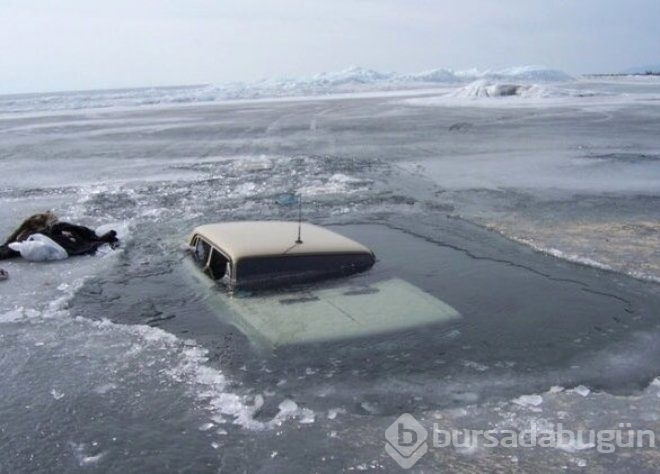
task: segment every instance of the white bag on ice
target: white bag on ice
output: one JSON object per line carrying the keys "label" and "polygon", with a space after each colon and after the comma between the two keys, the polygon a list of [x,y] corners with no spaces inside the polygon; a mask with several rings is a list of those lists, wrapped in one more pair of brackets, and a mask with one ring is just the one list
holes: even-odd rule
{"label": "white bag on ice", "polygon": [[20,252],[22,257],[29,261],[40,262],[50,261],[66,259],[68,255],[65,249],[48,237],[42,234],[37,233],[31,235],[27,240],[19,242],[13,242],[9,244],[10,249]]}

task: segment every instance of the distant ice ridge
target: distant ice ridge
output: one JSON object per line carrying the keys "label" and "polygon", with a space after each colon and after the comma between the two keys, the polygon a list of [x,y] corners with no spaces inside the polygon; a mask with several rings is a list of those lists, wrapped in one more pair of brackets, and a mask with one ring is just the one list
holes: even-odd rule
{"label": "distant ice ridge", "polygon": [[358,67],[351,67],[341,71],[323,73],[307,77],[271,79],[255,83],[250,86],[256,90],[292,90],[296,91],[309,90],[322,90],[326,88],[334,88],[340,86],[379,85],[407,85],[437,83],[445,84],[462,83],[478,80],[507,81],[534,82],[567,82],[575,79],[564,72],[547,68],[542,66],[523,66],[497,70],[488,70],[482,71],[475,69],[456,71],[449,69],[434,69],[418,73],[406,74],[391,72],[379,72],[374,70]]}
{"label": "distant ice ridge", "polygon": [[550,69],[543,66],[520,66],[497,70],[490,70],[480,71],[476,69],[472,69],[463,71],[454,71],[447,69],[436,69],[412,75],[404,76],[419,82],[469,82],[478,80],[497,81],[528,82],[538,83],[567,82],[575,80],[576,78],[560,70]]}
{"label": "distant ice ridge", "polygon": [[342,93],[416,89],[441,85],[460,85],[479,80],[518,83],[555,83],[571,81],[575,78],[564,72],[540,66],[523,66],[497,70],[481,70],[474,69],[459,71],[448,69],[434,69],[417,73],[382,72],[360,67],[351,67],[344,70],[301,77],[272,78],[250,83],[237,82],[214,85],[66,92],[0,96],[0,113],[35,112],[120,107],[131,107],[164,104],[204,103],[216,101],[323,95]]}
{"label": "distant ice ridge", "polygon": [[461,98],[513,97],[530,98],[545,98],[568,97],[591,95],[591,93],[559,88],[536,83],[492,82],[485,80],[479,80],[460,88],[449,94],[450,97]]}
{"label": "distant ice ridge", "polygon": [[484,79],[479,79],[466,85],[462,85],[443,91],[436,95],[403,99],[402,103],[409,105],[420,106],[497,106],[505,105],[510,106],[532,106],[536,104],[562,103],[568,100],[573,101],[580,98],[588,100],[593,97],[601,96],[606,94],[585,90],[572,89],[569,83],[532,82],[520,81],[507,81]]}

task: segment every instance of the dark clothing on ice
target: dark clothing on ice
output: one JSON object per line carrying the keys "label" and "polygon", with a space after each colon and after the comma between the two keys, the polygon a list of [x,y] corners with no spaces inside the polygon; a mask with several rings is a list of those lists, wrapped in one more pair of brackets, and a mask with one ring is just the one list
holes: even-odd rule
{"label": "dark clothing on ice", "polygon": [[44,235],[46,235],[65,249],[69,256],[85,255],[94,254],[99,247],[107,243],[114,247],[118,245],[118,240],[116,236],[116,232],[112,230],[100,237],[92,230],[86,227],[63,222],[59,222],[52,225]]}
{"label": "dark clothing on ice", "polygon": [[8,247],[8,244],[4,244],[0,246],[0,260],[3,260],[18,257],[20,256],[20,253],[15,251],[12,249]]}
{"label": "dark clothing on ice", "polygon": [[56,217],[50,213],[32,215],[14,232],[0,248],[0,260],[18,257],[20,253],[9,248],[8,244],[17,241],[25,241],[31,234],[39,233],[48,237],[64,248],[69,256],[94,254],[99,247],[107,243],[113,248],[119,246],[119,241],[116,236],[116,232],[112,230],[101,236],[97,236],[94,230],[83,226],[62,222],[57,222]]}
{"label": "dark clothing on ice", "polygon": [[7,239],[0,247],[0,260],[12,258],[20,256],[20,253],[9,248],[8,244],[14,242],[18,242],[26,240],[31,235],[37,233],[44,233],[50,225],[55,223],[57,219],[55,215],[49,211],[44,213],[32,215],[21,224]]}

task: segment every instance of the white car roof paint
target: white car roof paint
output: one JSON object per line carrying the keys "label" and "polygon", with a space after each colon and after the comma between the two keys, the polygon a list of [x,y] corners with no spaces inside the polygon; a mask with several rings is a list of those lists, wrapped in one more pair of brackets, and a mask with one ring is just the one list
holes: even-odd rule
{"label": "white car roof paint", "polygon": [[301,237],[302,243],[297,244],[298,230],[298,222],[292,221],[242,221],[210,224],[200,226],[194,229],[193,236],[198,235],[223,252],[234,262],[246,257],[292,255],[345,254],[345,253],[372,254],[371,250],[358,242],[322,227],[307,223],[301,223]]}

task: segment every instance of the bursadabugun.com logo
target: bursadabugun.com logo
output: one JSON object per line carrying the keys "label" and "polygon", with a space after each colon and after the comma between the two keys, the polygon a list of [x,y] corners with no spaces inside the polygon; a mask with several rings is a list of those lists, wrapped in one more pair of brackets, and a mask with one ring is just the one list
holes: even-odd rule
{"label": "bursadabugun.com logo", "polygon": [[[441,448],[452,447],[461,449],[471,447],[496,448],[555,448],[568,451],[591,449],[595,449],[600,453],[611,453],[620,448],[656,448],[656,433],[651,430],[633,430],[630,423],[618,423],[619,429],[597,430],[580,430],[574,431],[565,429],[561,422],[552,429],[540,429],[532,422],[529,429],[518,431],[503,429],[476,430],[460,429],[445,430],[440,428],[438,423],[434,423],[431,441],[432,448]],[[402,468],[408,469],[418,462],[429,449],[427,429],[411,415],[406,413],[400,416],[385,432],[386,443],[385,450]]]}
{"label": "bursadabugun.com logo", "polygon": [[405,413],[398,418],[385,432],[385,437],[387,441],[385,445],[385,450],[402,468],[407,469],[413,466],[428,450],[428,446],[426,440],[428,437],[428,432],[412,415]]}

